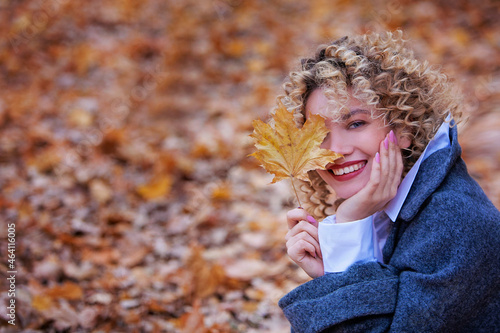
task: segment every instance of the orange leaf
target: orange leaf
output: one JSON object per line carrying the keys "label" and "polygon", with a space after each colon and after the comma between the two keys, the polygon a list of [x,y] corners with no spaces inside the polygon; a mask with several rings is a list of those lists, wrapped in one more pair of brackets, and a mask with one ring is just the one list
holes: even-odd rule
{"label": "orange leaf", "polygon": [[186,313],[182,316],[180,321],[182,326],[182,333],[207,333],[208,331],[204,324],[204,319],[203,315],[201,311],[201,302],[198,298],[194,302],[191,312]]}
{"label": "orange leaf", "polygon": [[212,199],[217,200],[223,201],[231,199],[232,195],[232,192],[229,184],[224,183],[218,185],[212,189],[211,195]]}
{"label": "orange leaf", "polygon": [[195,298],[204,298],[209,296],[214,293],[217,289],[225,281],[225,274],[223,270],[220,266],[207,261],[203,258],[203,253],[204,249],[201,246],[193,245],[192,252],[186,263],[186,267],[192,274],[193,279],[190,288],[192,288],[192,293]]}
{"label": "orange leaf", "polygon": [[41,311],[47,310],[51,308],[53,303],[52,302],[52,298],[47,296],[41,295],[35,295],[32,300],[31,306],[35,309]]}
{"label": "orange leaf", "polygon": [[77,284],[73,282],[66,282],[61,285],[54,286],[46,291],[45,295],[54,298],[62,298],[70,300],[78,300],[82,298],[83,294],[82,288]]}
{"label": "orange leaf", "polygon": [[169,193],[172,185],[172,181],[171,177],[162,175],[162,176],[155,177],[152,181],[146,184],[138,186],[137,189],[138,194],[142,196],[145,199],[149,200],[158,198],[163,197]]}

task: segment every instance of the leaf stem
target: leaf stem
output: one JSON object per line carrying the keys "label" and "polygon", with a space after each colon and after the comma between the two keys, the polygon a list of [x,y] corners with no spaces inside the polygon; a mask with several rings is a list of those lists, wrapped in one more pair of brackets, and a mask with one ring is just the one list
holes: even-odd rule
{"label": "leaf stem", "polygon": [[298,200],[299,207],[302,207],[302,205],[299,199],[299,196],[298,195],[293,181],[294,177],[292,175],[290,178],[292,186],[293,189],[296,196],[297,202]]}

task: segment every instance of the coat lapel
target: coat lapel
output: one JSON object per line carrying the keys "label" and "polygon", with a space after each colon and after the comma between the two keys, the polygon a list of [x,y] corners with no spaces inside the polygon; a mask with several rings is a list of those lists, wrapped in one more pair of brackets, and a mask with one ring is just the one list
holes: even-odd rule
{"label": "coat lapel", "polygon": [[425,159],[422,164],[412,186],[390,233],[383,250],[384,262],[388,263],[397,245],[398,240],[409,224],[419,211],[426,200],[434,193],[444,180],[450,170],[460,157],[461,153],[461,148],[458,142],[456,125],[450,128],[450,138],[451,146],[437,151]]}

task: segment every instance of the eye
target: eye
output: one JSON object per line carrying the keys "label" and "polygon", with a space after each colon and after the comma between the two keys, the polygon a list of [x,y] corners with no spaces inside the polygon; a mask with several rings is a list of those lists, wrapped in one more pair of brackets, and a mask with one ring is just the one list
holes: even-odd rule
{"label": "eye", "polygon": [[354,121],[348,124],[347,128],[350,129],[355,129],[361,126],[363,126],[366,122],[359,120],[355,121]]}

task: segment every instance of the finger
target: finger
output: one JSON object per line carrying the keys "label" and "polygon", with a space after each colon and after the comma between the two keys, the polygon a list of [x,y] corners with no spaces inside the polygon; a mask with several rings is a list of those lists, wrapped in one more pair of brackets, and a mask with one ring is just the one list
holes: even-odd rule
{"label": "finger", "polygon": [[303,220],[307,220],[308,213],[303,209],[301,208],[297,208],[287,212],[287,219],[288,229],[292,229],[297,223]]}
{"label": "finger", "polygon": [[294,261],[298,262],[302,262],[304,258],[308,255],[314,258],[319,258],[316,254],[316,249],[314,245],[307,241],[302,239],[300,239],[293,243],[289,247],[287,243],[287,253]]}
{"label": "finger", "polygon": [[401,151],[401,146],[400,148],[399,143],[396,135],[393,132],[394,141],[396,148],[396,173],[401,181],[401,177],[404,166],[403,163],[403,159]]}
{"label": "finger", "polygon": [[390,147],[389,134],[387,134],[385,138],[385,139],[381,142],[380,147],[379,153],[380,151],[381,171],[380,184],[385,185],[390,173]]}
{"label": "finger", "polygon": [[365,187],[360,190],[355,196],[359,197],[370,198],[377,192],[381,179],[381,167],[380,154],[381,153],[377,152],[374,157],[372,162],[372,166],[369,180]]}
{"label": "finger", "polygon": [[307,221],[316,227],[318,227],[318,222],[309,214],[302,208],[297,208],[292,210],[287,213],[287,220],[288,228],[290,229],[294,227],[298,222],[303,221]]}
{"label": "finger", "polygon": [[299,232],[290,236],[287,241],[288,243],[290,240],[291,244],[292,244],[301,239],[306,240],[307,240],[312,243],[315,247],[317,247],[318,252],[320,252],[319,240],[318,236],[317,229],[313,230],[302,230]]}
{"label": "finger", "polygon": [[322,260],[321,251],[318,243],[314,242],[311,237],[304,237],[303,239],[298,237],[296,237],[291,239],[286,243],[287,249],[292,248],[298,244],[309,244],[307,252],[313,257],[316,258],[321,258]]}
{"label": "finger", "polygon": [[396,143],[396,138],[394,134],[393,130],[391,130],[388,135],[389,140],[388,163],[387,168],[389,172],[387,181],[385,185],[384,193],[389,196],[396,195],[392,194],[395,184],[400,182],[399,181],[400,176],[397,175],[397,161],[398,147]]}
{"label": "finger", "polygon": [[404,167],[402,155],[401,150],[398,145],[396,155],[396,170],[395,172],[396,176],[394,186],[396,187],[393,190],[397,192],[397,190],[402,180],[402,175]]}
{"label": "finger", "polygon": [[402,172],[403,174],[404,166],[403,159],[401,150],[398,145],[397,160],[397,173],[400,180],[401,180]]}
{"label": "finger", "polygon": [[300,221],[295,227],[288,231],[288,232],[285,237],[286,241],[287,240],[297,235],[302,232],[306,232],[318,242],[319,242],[318,232],[318,228],[311,224],[311,223],[304,221]]}
{"label": "finger", "polygon": [[379,146],[379,150],[374,158],[372,165],[372,171],[370,177],[370,181],[372,184],[373,188],[371,192],[372,194],[377,191],[380,184],[382,184],[387,175],[384,175],[384,169],[387,164],[387,151],[385,148],[385,139],[380,142]]}
{"label": "finger", "polygon": [[[397,155],[400,154],[398,145],[397,144],[397,139],[392,129],[387,135],[383,142],[384,144],[382,164],[382,171],[381,184],[379,194],[382,200],[391,200],[395,196],[400,180],[400,175],[397,174]],[[385,158],[384,153],[387,152],[387,158]]]}
{"label": "finger", "polygon": [[392,129],[389,134],[390,144],[390,150],[389,154],[390,156],[389,160],[390,166],[390,178],[387,184],[387,188],[386,188],[388,195],[391,200],[395,196],[398,188],[401,181],[401,176],[403,167],[402,162],[402,158],[401,151],[397,143],[397,138]]}
{"label": "finger", "polygon": [[397,163],[397,155],[399,148],[396,143],[396,138],[392,129],[389,134],[389,138],[390,142],[389,147],[390,147],[389,152],[390,168],[390,172],[391,176],[395,174]]}

